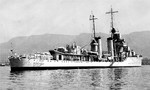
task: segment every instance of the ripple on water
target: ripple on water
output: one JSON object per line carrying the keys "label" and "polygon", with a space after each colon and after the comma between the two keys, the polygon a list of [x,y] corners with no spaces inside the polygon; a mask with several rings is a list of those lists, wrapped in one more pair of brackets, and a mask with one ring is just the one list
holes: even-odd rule
{"label": "ripple on water", "polygon": [[150,76],[149,78],[150,72],[150,66],[141,66],[143,67],[129,68],[104,68],[84,69],[71,69],[65,70],[61,69],[57,70],[39,70],[33,71],[35,70],[29,71],[24,71],[10,72],[10,68],[8,67],[0,67],[0,89],[5,90],[146,90],[150,89]]}

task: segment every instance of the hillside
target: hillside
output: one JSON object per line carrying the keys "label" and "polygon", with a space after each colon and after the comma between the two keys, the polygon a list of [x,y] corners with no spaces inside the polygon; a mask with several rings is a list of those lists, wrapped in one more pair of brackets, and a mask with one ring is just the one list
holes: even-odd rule
{"label": "hillside", "polygon": [[138,53],[142,54],[145,58],[146,57],[150,58],[150,31],[143,31],[141,32],[137,32],[131,33],[127,35],[122,36],[125,38],[126,42],[132,49]]}
{"label": "hillside", "polygon": [[[20,54],[27,53],[31,53],[38,52],[49,51],[47,50],[56,48],[60,46],[64,46],[68,43],[73,42],[71,41],[75,39],[75,36],[67,35],[61,35],[49,34],[45,34],[43,35],[35,35],[27,37],[18,37],[14,38],[9,41],[5,43],[0,44],[0,51],[1,49],[0,56],[0,61],[3,61],[7,59],[10,53],[10,49],[13,47],[16,52]],[[11,44],[12,42],[12,46]]]}
{"label": "hillside", "polygon": [[[84,47],[88,49],[89,49],[89,45],[91,38],[91,34],[89,33],[83,33],[79,35],[64,35],[52,34],[36,35],[25,37],[17,37],[12,39],[5,43],[0,44],[0,62],[2,62],[6,61],[10,53],[11,45],[11,43],[13,43],[12,46],[16,51],[16,52],[21,54],[26,53],[40,52],[47,51],[50,49],[53,49],[61,46],[65,46],[66,44],[70,44],[74,42],[76,42],[79,46]],[[136,32],[128,34],[122,36],[130,47],[134,50],[137,52],[135,53],[141,54],[145,57],[146,57],[150,58],[150,31],[144,31],[142,32]],[[108,37],[108,34],[102,33],[97,33],[97,37],[98,36],[100,35],[102,38],[102,42],[103,50],[107,50],[106,38]]]}

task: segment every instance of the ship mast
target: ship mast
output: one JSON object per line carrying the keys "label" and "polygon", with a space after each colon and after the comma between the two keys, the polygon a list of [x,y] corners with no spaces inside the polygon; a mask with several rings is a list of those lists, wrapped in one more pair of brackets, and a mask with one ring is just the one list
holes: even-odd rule
{"label": "ship mast", "polygon": [[13,55],[14,53],[13,43],[11,41],[11,50],[10,50]]}
{"label": "ship mast", "polygon": [[93,16],[93,12],[91,16],[90,14],[90,19],[88,19],[93,21],[93,26],[94,38],[95,40],[95,20],[98,18],[95,18],[94,14]]}
{"label": "ship mast", "polygon": [[114,28],[113,19],[113,15],[114,13],[118,13],[118,11],[113,11],[112,6],[110,12],[106,12],[106,14],[110,14],[111,16],[111,32],[112,34],[115,33]]}
{"label": "ship mast", "polygon": [[112,44],[113,45],[112,48],[113,46],[112,50],[112,54],[113,60],[115,55],[116,57],[116,48],[114,39],[114,35],[116,32],[115,27],[114,29],[113,18],[114,13],[118,13],[118,11],[113,11],[112,6],[110,12],[106,12],[106,14],[110,14],[111,16],[111,37],[113,41]]}
{"label": "ship mast", "polygon": [[11,43],[11,51],[15,50],[13,48],[12,41]]}

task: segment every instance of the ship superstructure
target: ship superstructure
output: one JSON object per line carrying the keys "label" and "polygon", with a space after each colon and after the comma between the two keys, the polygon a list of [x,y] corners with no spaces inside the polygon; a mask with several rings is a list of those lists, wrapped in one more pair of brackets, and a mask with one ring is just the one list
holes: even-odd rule
{"label": "ship superstructure", "polygon": [[82,48],[74,43],[71,45],[66,45],[66,47],[60,47],[56,49],[52,50],[49,50],[49,52],[43,52],[25,55],[18,55],[13,51],[15,50],[11,50],[12,54],[13,55],[9,57],[10,62],[11,70],[33,69],[47,69],[60,68],[58,69],[65,68],[83,68],[102,67],[130,67],[141,66],[141,62],[142,56],[137,54],[132,50],[125,44],[125,40],[120,37],[120,33],[119,32],[115,30],[113,23],[113,13],[117,13],[119,11],[113,11],[112,7],[110,12],[107,12],[107,14],[111,14],[111,33],[110,37],[107,38],[107,46],[108,50],[107,53],[104,54],[102,50],[102,44],[101,37],[95,35],[95,21],[97,18],[93,15],[94,14],[90,15],[90,20],[92,20],[93,24],[93,37],[90,44],[91,50],[89,51],[83,48]]}

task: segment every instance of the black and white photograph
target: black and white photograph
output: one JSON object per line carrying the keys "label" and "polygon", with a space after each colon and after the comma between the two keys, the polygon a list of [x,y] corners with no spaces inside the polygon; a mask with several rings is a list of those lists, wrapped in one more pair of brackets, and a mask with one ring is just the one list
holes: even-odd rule
{"label": "black and white photograph", "polygon": [[0,0],[0,90],[150,90],[150,0]]}

